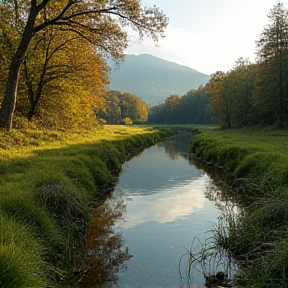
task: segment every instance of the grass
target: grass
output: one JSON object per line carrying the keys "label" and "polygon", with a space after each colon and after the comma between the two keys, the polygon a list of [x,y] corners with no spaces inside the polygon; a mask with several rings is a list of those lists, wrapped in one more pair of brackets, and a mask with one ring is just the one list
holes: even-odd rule
{"label": "grass", "polygon": [[222,166],[225,173],[222,175],[229,185],[223,190],[222,194],[228,196],[228,204],[230,199],[234,199],[241,208],[237,211],[233,210],[225,212],[214,230],[214,240],[217,245],[227,250],[232,256],[236,258],[241,268],[241,272],[237,280],[239,284],[245,287],[263,287],[267,285],[271,287],[280,287],[288,278],[288,267],[287,263],[288,255],[287,233],[288,217],[288,136],[288,131],[246,129],[239,130],[221,130],[207,131],[197,136],[191,141],[189,149],[196,157],[206,162],[211,162],[218,166]]}
{"label": "grass", "polygon": [[140,150],[155,143],[174,132],[168,129],[158,129],[121,126],[105,126],[103,130],[66,132],[52,131],[22,130],[0,131],[0,260],[0,287],[14,288],[29,287],[45,287],[45,285],[70,284],[74,282],[73,269],[82,262],[82,258],[85,248],[84,240],[91,216],[90,207],[100,199],[104,189],[112,186],[121,170],[121,164],[131,157]]}
{"label": "grass", "polygon": [[268,178],[272,186],[278,194],[284,195],[288,195],[288,131],[261,131],[253,129],[242,129],[238,130],[224,131],[220,130],[208,131],[196,136],[190,144],[189,151],[195,155],[205,160],[219,166],[223,166],[227,172],[233,173],[236,178],[248,178],[254,181],[259,181],[264,177]]}

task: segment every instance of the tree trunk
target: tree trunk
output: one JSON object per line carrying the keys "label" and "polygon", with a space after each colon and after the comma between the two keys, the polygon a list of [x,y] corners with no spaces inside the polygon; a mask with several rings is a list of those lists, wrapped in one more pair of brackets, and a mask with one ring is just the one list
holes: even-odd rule
{"label": "tree trunk", "polygon": [[30,11],[27,23],[24,29],[23,35],[16,52],[13,57],[9,67],[9,72],[3,99],[0,110],[0,128],[8,130],[8,131],[12,129],[12,124],[14,112],[16,106],[17,98],[17,92],[19,76],[20,71],[29,43],[33,36],[33,33],[35,21],[38,12],[36,4],[36,1],[30,1],[32,2]]}
{"label": "tree trunk", "polygon": [[9,74],[8,79],[6,83],[6,87],[4,95],[4,98],[1,105],[0,114],[0,128],[2,128],[8,130],[8,131],[12,129],[12,124],[14,112],[16,104],[17,95],[17,91],[19,75],[19,71],[21,64],[18,63],[22,61],[19,59],[17,59],[16,54],[13,58],[13,59],[9,68]]}
{"label": "tree trunk", "polygon": [[284,116],[283,118],[284,110],[283,108],[284,104],[284,99],[283,82],[283,66],[282,68],[283,63],[282,54],[282,50],[280,50],[279,55],[279,92],[279,103],[280,107],[278,123],[278,127],[279,129],[283,129],[284,127]]}

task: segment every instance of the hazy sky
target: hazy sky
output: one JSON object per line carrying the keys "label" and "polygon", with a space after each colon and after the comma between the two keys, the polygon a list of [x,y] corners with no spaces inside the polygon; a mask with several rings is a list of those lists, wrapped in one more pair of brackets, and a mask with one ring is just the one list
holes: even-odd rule
{"label": "hazy sky", "polygon": [[169,18],[169,25],[166,31],[166,38],[159,41],[160,47],[156,47],[153,41],[145,39],[140,43],[136,35],[131,34],[130,39],[130,45],[126,52],[128,54],[151,54],[158,57],[187,66],[206,74],[211,74],[220,70],[226,72],[233,68],[235,61],[240,57],[248,58],[254,63],[256,47],[255,41],[259,39],[260,34],[268,23],[267,15],[271,9],[277,2],[276,0],[142,0],[143,6],[153,6],[154,4],[162,9]]}

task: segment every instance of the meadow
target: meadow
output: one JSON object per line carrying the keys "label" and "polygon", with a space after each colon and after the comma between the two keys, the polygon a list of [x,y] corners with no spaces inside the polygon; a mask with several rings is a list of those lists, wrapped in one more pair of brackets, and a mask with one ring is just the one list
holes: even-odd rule
{"label": "meadow", "polygon": [[143,149],[174,133],[171,129],[142,128],[123,126],[106,126],[102,129],[87,131],[41,131],[25,129],[0,132],[0,249],[0,287],[18,288],[25,287],[46,287],[50,285],[62,285],[73,284],[80,275],[85,251],[85,238],[91,217],[91,208],[98,205],[105,194],[114,185],[121,170],[121,164]]}

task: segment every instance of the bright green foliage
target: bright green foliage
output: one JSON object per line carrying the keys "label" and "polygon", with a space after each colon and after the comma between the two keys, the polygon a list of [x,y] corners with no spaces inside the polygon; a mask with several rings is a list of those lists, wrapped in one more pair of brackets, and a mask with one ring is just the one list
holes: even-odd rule
{"label": "bright green foliage", "polygon": [[288,162],[287,148],[288,136],[285,131],[274,131],[276,132],[259,131],[250,129],[237,130],[223,131],[218,130],[198,135],[193,138],[190,145],[190,152],[203,157],[207,160],[222,166],[228,171],[235,174],[236,178],[248,178],[254,181],[261,181],[264,175],[270,179],[271,186],[281,195],[287,194],[288,180],[287,176]]}
{"label": "bright green foliage", "polygon": [[15,220],[8,218],[1,214],[0,215],[0,233],[1,237],[0,248],[0,287],[18,288],[21,287],[41,287],[48,283],[43,276],[43,271],[47,270],[47,274],[49,274],[49,269],[47,263],[42,259],[43,249],[32,236],[33,235],[29,227],[18,224]]}
{"label": "bright green foliage", "polygon": [[[228,251],[230,255],[234,257],[241,268],[238,283],[244,287],[264,287],[268,282],[273,283],[273,287],[280,287],[281,283],[285,282],[288,276],[288,267],[287,262],[288,256],[287,235],[288,213],[288,180],[287,176],[288,166],[288,157],[287,150],[288,136],[286,131],[272,130],[261,131],[252,129],[235,130],[217,130],[203,133],[194,137],[190,144],[189,150],[203,160],[213,162],[217,165],[222,166],[224,173],[219,173],[221,187],[223,200],[235,199],[238,209],[233,205],[225,205],[227,210],[219,220],[219,224],[215,225],[214,234],[216,244]],[[228,183],[224,191],[223,182]]]}

